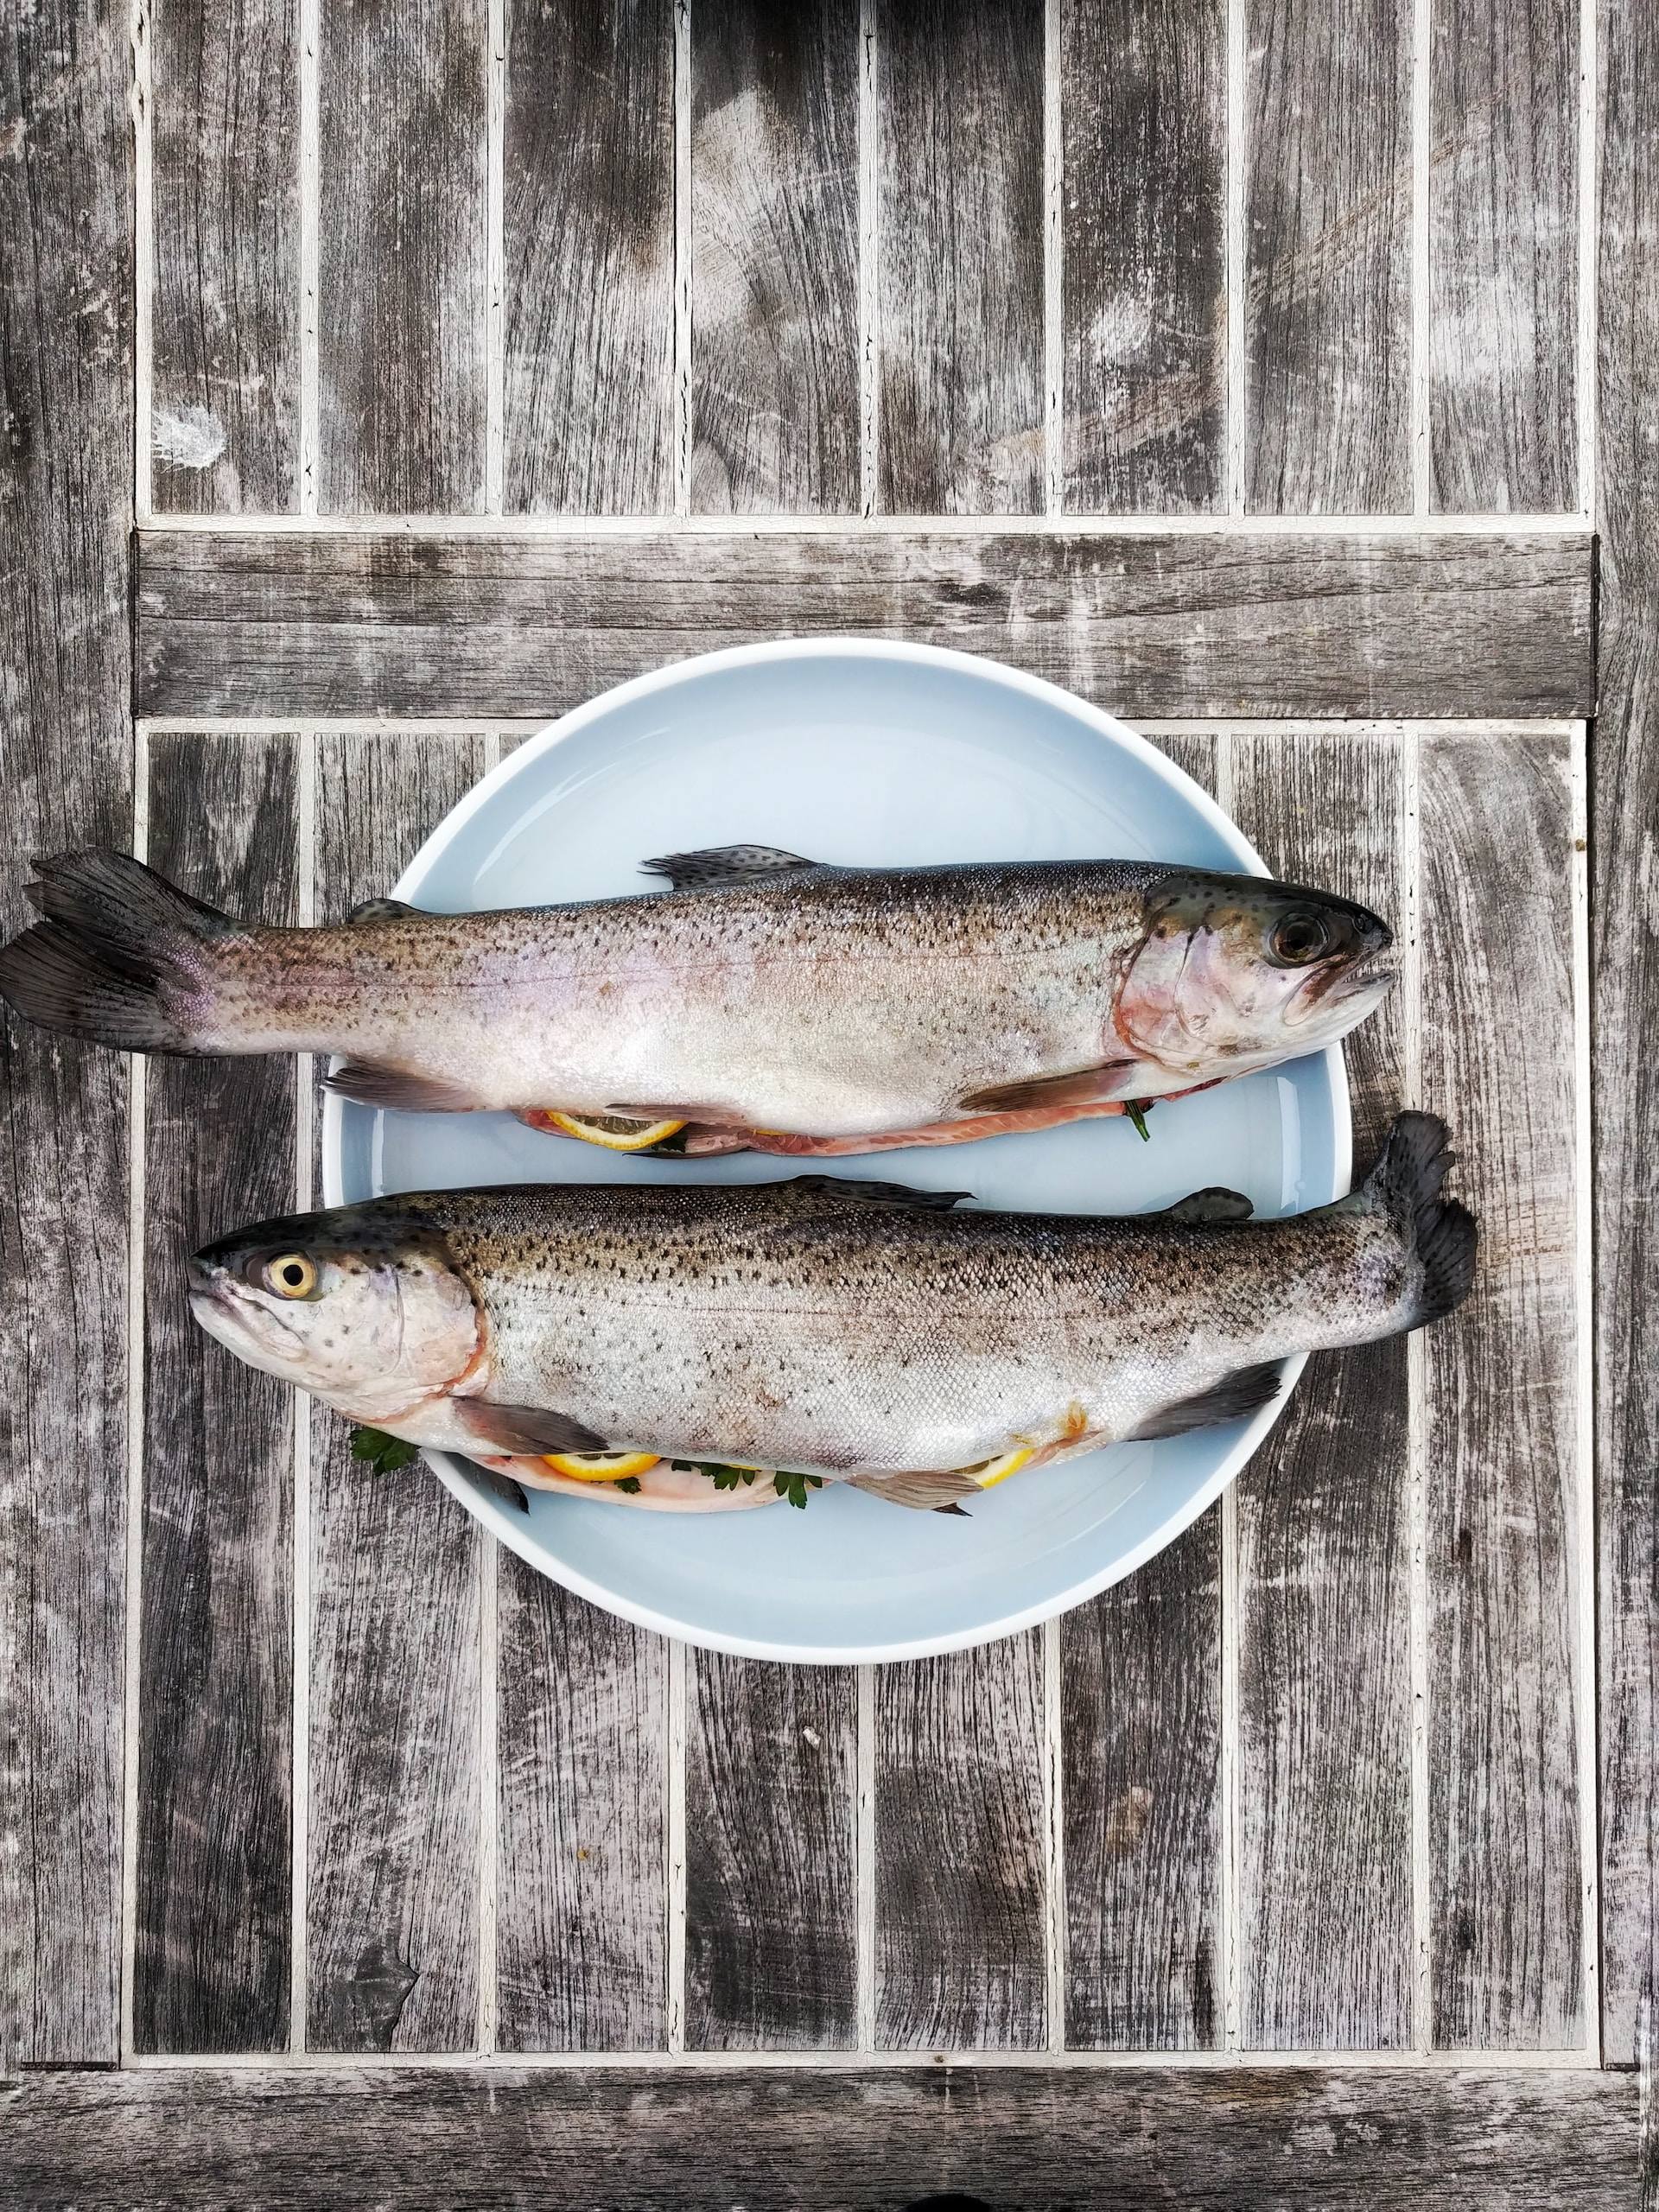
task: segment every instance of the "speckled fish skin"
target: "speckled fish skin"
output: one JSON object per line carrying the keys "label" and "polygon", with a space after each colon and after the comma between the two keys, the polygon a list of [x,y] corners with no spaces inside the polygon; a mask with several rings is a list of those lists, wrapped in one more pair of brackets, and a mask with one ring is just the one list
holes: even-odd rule
{"label": "speckled fish skin", "polygon": [[[215,1054],[308,1052],[345,1057],[335,1085],[351,1096],[392,1105],[673,1116],[708,1128],[849,1141],[972,1121],[1007,1105],[1046,1107],[1058,1081],[1056,1115],[1176,1093],[1316,1049],[1364,1019],[1393,981],[1392,933],[1376,915],[1332,895],[1262,880],[1138,862],[1073,861],[887,870],[848,870],[774,856],[757,874],[688,878],[688,887],[578,905],[441,918],[386,906],[359,923],[306,930],[256,928],[213,915],[123,856],[91,854],[46,863],[35,894],[48,920],[0,952],[0,990],[22,1014],[70,1033],[136,1049]],[[718,855],[677,856],[660,867],[721,861]]]}
{"label": "speckled fish skin", "polygon": [[[816,1176],[763,1187],[529,1186],[400,1197],[255,1227],[206,1249],[192,1265],[197,1318],[243,1356],[416,1443],[478,1452],[478,1430],[456,1425],[493,1406],[554,1410],[607,1446],[887,1479],[911,1471],[960,1471],[1020,1447],[1047,1459],[1134,1435],[1171,1433],[1263,1402],[1273,1387],[1229,1397],[1229,1380],[1297,1351],[1357,1344],[1416,1325],[1462,1298],[1472,1268],[1473,1223],[1438,1195],[1447,1159],[1442,1123],[1407,1115],[1371,1177],[1348,1201],[1288,1220],[1203,1222],[1168,1213],[1122,1219],[941,1210],[938,1195]],[[260,1272],[278,1248],[306,1253],[321,1274],[315,1296],[299,1307],[272,1298]]]}

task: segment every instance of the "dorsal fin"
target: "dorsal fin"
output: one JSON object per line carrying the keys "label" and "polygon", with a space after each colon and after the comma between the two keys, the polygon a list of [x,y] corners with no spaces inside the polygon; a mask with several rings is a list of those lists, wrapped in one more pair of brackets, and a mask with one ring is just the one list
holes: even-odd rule
{"label": "dorsal fin", "polygon": [[857,1205],[892,1209],[912,1208],[946,1211],[963,1200],[972,1199],[973,1193],[917,1188],[893,1182],[846,1179],[819,1175],[809,1175],[792,1179],[783,1187],[810,1196],[819,1195]]}
{"label": "dorsal fin", "polygon": [[423,918],[419,910],[406,902],[389,898],[371,898],[353,906],[346,918],[349,925],[372,924],[410,918]]}
{"label": "dorsal fin", "polygon": [[672,854],[641,862],[642,872],[667,878],[676,891],[712,888],[766,881],[812,870],[823,865],[779,849],[757,844],[738,844],[723,848]]}
{"label": "dorsal fin", "polygon": [[1253,1202],[1243,1194],[1222,1186],[1210,1186],[1193,1192],[1163,1210],[1164,1217],[1191,1224],[1211,1224],[1237,1223],[1246,1220],[1253,1214]]}

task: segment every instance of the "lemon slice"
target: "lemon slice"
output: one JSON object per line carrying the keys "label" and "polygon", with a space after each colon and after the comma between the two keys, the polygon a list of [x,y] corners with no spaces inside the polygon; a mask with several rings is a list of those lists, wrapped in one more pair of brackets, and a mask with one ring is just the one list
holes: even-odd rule
{"label": "lemon slice", "polygon": [[972,1478],[980,1489],[992,1486],[1023,1467],[1033,1457],[1034,1447],[1015,1447],[997,1457],[957,1471]]}
{"label": "lemon slice", "polygon": [[581,1481],[607,1483],[639,1476],[657,1465],[660,1455],[644,1452],[608,1452],[543,1454],[544,1462],[557,1472]]}
{"label": "lemon slice", "polygon": [[550,1110],[545,1116],[547,1124],[574,1138],[620,1153],[633,1153],[646,1150],[685,1128],[683,1120],[666,1120],[647,1122],[617,1116],[583,1116]]}

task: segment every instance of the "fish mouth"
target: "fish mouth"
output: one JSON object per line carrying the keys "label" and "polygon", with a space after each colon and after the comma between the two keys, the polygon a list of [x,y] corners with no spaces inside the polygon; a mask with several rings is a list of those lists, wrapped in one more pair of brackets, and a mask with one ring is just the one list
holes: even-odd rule
{"label": "fish mouth", "polygon": [[1286,1007],[1284,1018],[1287,1027],[1331,1025],[1332,1033],[1343,1033],[1367,1017],[1381,1001],[1401,974],[1402,961],[1398,949],[1391,943],[1365,953],[1351,963],[1313,974]]}
{"label": "fish mouth", "polygon": [[288,1365],[301,1357],[303,1347],[297,1335],[244,1287],[229,1270],[197,1255],[187,1262],[188,1298],[193,1317],[202,1329],[244,1360],[268,1368]]}

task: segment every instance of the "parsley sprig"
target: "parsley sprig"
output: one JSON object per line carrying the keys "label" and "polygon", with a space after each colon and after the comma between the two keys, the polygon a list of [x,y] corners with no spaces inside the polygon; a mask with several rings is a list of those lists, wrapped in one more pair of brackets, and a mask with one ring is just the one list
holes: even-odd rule
{"label": "parsley sprig", "polygon": [[1131,1101],[1125,1103],[1124,1112],[1143,1141],[1149,1141],[1149,1134],[1146,1117],[1150,1105],[1141,1102]]}
{"label": "parsley sprig", "polygon": [[375,1473],[390,1473],[413,1464],[419,1456],[418,1446],[371,1427],[357,1426],[352,1430],[352,1458],[367,1462]]}
{"label": "parsley sprig", "polygon": [[[671,1463],[677,1471],[696,1471],[712,1482],[717,1491],[729,1491],[741,1484],[753,1487],[760,1470],[722,1463],[677,1460]],[[775,1491],[800,1510],[805,1509],[808,1491],[823,1488],[823,1478],[798,1472],[779,1471],[772,1475]]]}

